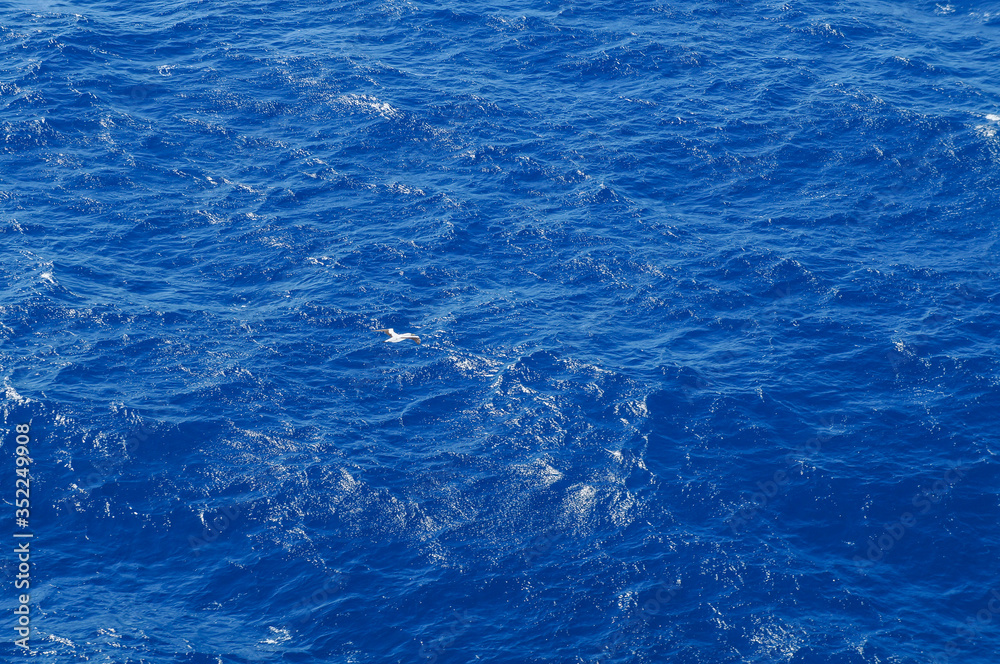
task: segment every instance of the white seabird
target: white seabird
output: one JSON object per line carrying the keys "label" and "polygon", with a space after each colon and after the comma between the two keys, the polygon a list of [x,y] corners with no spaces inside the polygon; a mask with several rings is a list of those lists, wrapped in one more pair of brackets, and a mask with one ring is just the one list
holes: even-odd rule
{"label": "white seabird", "polygon": [[392,328],[387,329],[375,330],[386,334],[391,338],[386,339],[385,342],[397,343],[401,341],[410,339],[414,340],[419,345],[421,342],[420,338],[416,335],[412,333],[404,333],[400,334],[395,332]]}

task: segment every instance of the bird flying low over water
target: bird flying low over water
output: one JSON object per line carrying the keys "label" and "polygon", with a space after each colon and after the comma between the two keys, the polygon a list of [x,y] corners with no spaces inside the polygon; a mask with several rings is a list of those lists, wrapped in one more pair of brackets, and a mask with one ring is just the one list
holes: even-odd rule
{"label": "bird flying low over water", "polygon": [[386,339],[385,342],[397,343],[401,341],[410,339],[414,340],[419,345],[421,342],[420,338],[416,335],[412,333],[404,333],[400,334],[395,332],[392,328],[387,329],[375,330],[386,334],[391,338]]}

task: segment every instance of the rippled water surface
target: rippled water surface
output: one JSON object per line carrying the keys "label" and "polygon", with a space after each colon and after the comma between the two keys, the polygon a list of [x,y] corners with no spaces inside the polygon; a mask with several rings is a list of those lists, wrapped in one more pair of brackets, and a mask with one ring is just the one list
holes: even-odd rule
{"label": "rippled water surface", "polygon": [[[0,11],[0,353],[7,544],[3,555],[6,656],[55,663],[425,662],[767,664],[993,663],[1000,641],[1000,500],[997,459],[1000,173],[1000,6],[984,2],[513,2],[509,4],[229,0],[49,2],[6,3]],[[15,521],[16,424],[30,425],[30,525]],[[16,590],[15,534],[31,532],[30,590]],[[30,592],[30,639],[16,646],[19,593]],[[383,327],[418,334],[423,342],[384,343]]]}

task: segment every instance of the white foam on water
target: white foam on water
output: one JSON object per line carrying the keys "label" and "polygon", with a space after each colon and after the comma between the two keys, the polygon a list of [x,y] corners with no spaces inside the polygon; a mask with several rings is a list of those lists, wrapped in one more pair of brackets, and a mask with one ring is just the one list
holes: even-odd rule
{"label": "white foam on water", "polygon": [[987,138],[992,138],[996,137],[997,133],[997,128],[987,125],[977,125],[975,128],[976,133],[980,136]]}

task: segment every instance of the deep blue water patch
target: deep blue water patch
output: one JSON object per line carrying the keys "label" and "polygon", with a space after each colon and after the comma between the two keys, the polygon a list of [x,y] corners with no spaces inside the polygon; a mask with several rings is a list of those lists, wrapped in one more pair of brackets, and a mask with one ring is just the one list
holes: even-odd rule
{"label": "deep blue water patch", "polygon": [[[7,501],[14,522],[15,424],[31,424],[31,636],[26,653],[43,662],[751,662],[828,663],[993,661],[1000,602],[996,436],[1000,180],[997,9],[984,3],[801,2],[418,4],[410,2],[37,2],[0,9],[0,289]],[[6,553],[4,611],[17,608],[15,553]],[[423,343],[384,344],[385,327],[419,333]],[[4,651],[24,656],[10,628]]]}

